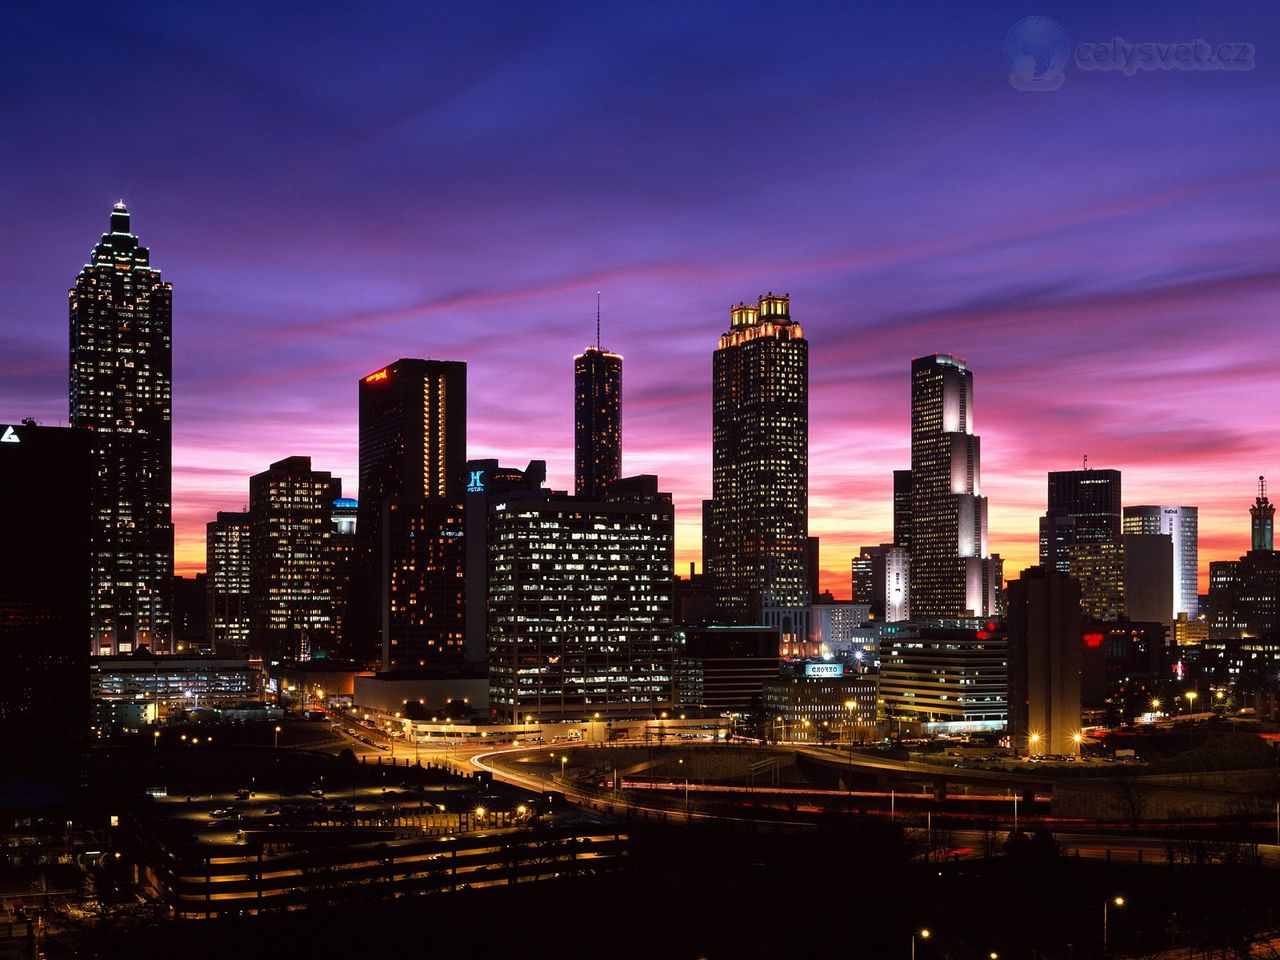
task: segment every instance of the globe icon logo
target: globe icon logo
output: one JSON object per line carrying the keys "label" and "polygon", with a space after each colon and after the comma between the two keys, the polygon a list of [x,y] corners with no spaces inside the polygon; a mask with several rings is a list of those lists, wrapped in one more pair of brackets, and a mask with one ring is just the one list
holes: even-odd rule
{"label": "globe icon logo", "polygon": [[1058,23],[1047,17],[1031,16],[1021,20],[1013,26],[1005,40],[1004,50],[1009,69],[1009,82],[1016,89],[1026,91],[1051,91],[1060,88],[1065,81],[1065,72],[1070,56],[1070,49],[1066,33]]}

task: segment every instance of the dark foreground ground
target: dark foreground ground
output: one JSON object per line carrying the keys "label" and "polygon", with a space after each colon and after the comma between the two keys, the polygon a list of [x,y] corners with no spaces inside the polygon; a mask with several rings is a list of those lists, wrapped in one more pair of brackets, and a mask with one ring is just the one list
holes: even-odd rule
{"label": "dark foreground ground", "polygon": [[462,958],[726,958],[909,958],[912,931],[927,927],[932,935],[916,947],[919,960],[1018,958],[1090,960],[1102,956],[1103,901],[1120,895],[1126,903],[1109,911],[1110,956],[1148,956],[1175,946],[1182,956],[1200,956],[1207,943],[1244,949],[1254,932],[1272,928],[1280,895],[1280,877],[1248,865],[1126,866],[1056,857],[1045,845],[1014,857],[940,865],[907,862],[903,840],[890,825],[871,821],[832,827],[817,835],[772,837],[675,830],[636,834],[630,868],[622,874],[587,881],[565,880],[267,917],[179,923],[111,918],[48,946],[48,957],[179,957],[183,960],[247,960],[251,958],[447,956]]}

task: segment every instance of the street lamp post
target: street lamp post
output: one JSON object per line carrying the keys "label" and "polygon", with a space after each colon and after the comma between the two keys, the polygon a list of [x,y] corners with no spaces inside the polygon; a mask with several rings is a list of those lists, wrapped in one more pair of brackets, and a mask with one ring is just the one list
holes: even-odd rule
{"label": "street lamp post", "polygon": [[915,960],[916,956],[916,943],[917,937],[922,940],[927,940],[931,935],[929,929],[925,928],[913,933],[911,939],[911,959]]}
{"label": "street lamp post", "polygon": [[1113,905],[1118,908],[1124,906],[1125,902],[1124,898],[1120,896],[1113,897],[1103,901],[1103,960],[1106,960],[1108,952],[1108,922],[1109,908]]}
{"label": "street lamp post", "polygon": [[275,725],[274,730],[274,748],[278,749],[278,741],[279,735],[282,729],[280,725]]}

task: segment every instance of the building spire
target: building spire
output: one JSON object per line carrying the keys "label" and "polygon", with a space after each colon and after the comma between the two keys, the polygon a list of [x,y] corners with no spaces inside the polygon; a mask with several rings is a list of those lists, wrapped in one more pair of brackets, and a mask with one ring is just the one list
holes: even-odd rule
{"label": "building spire", "polygon": [[1251,520],[1251,551],[1272,551],[1274,547],[1274,525],[1275,507],[1268,499],[1265,476],[1258,476],[1258,493],[1254,505],[1250,508]]}
{"label": "building spire", "polygon": [[596,331],[596,349],[601,350],[601,296],[600,291],[597,291]]}

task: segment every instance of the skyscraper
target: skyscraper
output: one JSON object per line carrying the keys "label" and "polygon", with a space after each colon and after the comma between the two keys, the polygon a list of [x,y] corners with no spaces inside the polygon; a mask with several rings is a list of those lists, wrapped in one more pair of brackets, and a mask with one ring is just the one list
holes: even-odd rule
{"label": "skyscraper", "polygon": [[333,503],[341,494],[341,481],[327,472],[313,470],[310,457],[290,457],[272,464],[269,469],[250,478],[251,607],[250,628],[250,656],[266,660],[309,659],[313,653],[332,650],[334,635],[334,593],[329,546],[333,531]]}
{"label": "skyscraper", "polygon": [[1250,509],[1251,521],[1251,551],[1272,551],[1274,547],[1274,522],[1275,508],[1268,499],[1265,477],[1259,476],[1259,491],[1254,504]]}
{"label": "skyscraper", "polygon": [[109,233],[103,234],[69,292],[70,342],[70,425],[92,431],[92,452],[96,466],[93,490],[90,643],[92,653],[130,652],[143,645],[160,652],[169,650],[172,628],[173,535],[171,516],[171,322],[172,288],[150,264],[148,251],[130,231],[130,215],[122,201],[112,208]]}
{"label": "skyscraper", "polygon": [[1123,508],[1123,529],[1125,534],[1163,534],[1171,537],[1173,553],[1173,602],[1172,619],[1180,613],[1185,613],[1193,620],[1198,613],[1198,508],[1191,506],[1141,505]]}
{"label": "skyscraper", "polygon": [[913,618],[951,618],[968,612],[977,617],[998,612],[999,561],[989,555],[987,539],[987,499],[980,494],[980,438],[973,434],[973,375],[962,360],[946,354],[918,358],[912,362],[912,519],[910,561],[910,611]]}
{"label": "skyscraper", "polygon": [[250,617],[250,514],[246,512],[218,512],[215,519],[206,525],[206,568],[207,624],[210,644],[215,655],[225,657],[248,656]]}
{"label": "skyscraper", "polygon": [[789,296],[769,294],[760,298],[756,307],[740,304],[732,308],[730,329],[720,337],[713,359],[713,450],[709,553],[703,560],[712,582],[719,618],[731,624],[763,623],[777,627],[784,637],[806,638],[808,591],[805,558],[808,511],[808,345],[800,325],[789,317]]}
{"label": "skyscraper", "polygon": [[357,580],[358,609],[352,612],[365,620],[348,655],[364,661],[381,660],[384,671],[464,659],[465,571],[463,520],[467,416],[466,364],[461,362],[404,358],[361,379],[358,386],[360,481]]}
{"label": "skyscraper", "polygon": [[596,343],[574,358],[575,382],[575,493],[592,499],[600,497],[607,485],[621,477],[621,394],[622,356],[601,349],[598,309]]}
{"label": "skyscraper", "polygon": [[1051,567],[1061,573],[1068,573],[1070,552],[1073,545],[1109,542],[1118,543],[1122,530],[1121,472],[1113,469],[1087,469],[1049,472],[1048,478],[1047,510],[1040,523],[1040,567]]}

